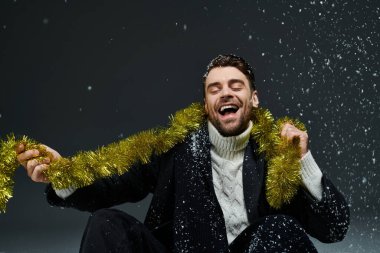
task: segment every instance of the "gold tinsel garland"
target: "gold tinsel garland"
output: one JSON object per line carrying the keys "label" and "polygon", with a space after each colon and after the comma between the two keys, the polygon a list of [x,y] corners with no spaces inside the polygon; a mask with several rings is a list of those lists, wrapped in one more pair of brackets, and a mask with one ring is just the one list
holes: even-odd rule
{"label": "gold tinsel garland", "polygon": [[[52,184],[54,189],[64,189],[70,187],[80,188],[92,184],[95,180],[117,174],[122,175],[134,164],[138,162],[145,164],[149,162],[152,154],[160,155],[168,151],[178,143],[182,142],[190,133],[198,129],[206,119],[204,108],[200,103],[195,103],[170,117],[170,122],[168,128],[156,128],[138,133],[120,141],[99,148],[95,151],[80,152],[71,158],[62,158],[50,164],[49,168],[45,171],[45,175]],[[286,121],[305,131],[303,124],[298,121],[292,120],[286,117],[275,121],[268,110],[260,108],[253,110],[252,115],[253,127],[250,135],[259,143],[259,152],[264,153],[268,164],[268,172],[266,180],[266,194],[268,202],[273,208],[279,208],[285,203],[289,203],[296,192],[301,181],[300,176],[300,152],[297,141],[288,142],[280,136],[280,130]],[[51,156],[44,146],[24,136],[19,140],[13,135],[9,135],[4,141],[0,140],[0,212],[5,212],[7,201],[12,197],[13,175],[18,166],[15,148],[19,143],[23,143],[26,150],[36,149],[40,151],[39,159]]]}

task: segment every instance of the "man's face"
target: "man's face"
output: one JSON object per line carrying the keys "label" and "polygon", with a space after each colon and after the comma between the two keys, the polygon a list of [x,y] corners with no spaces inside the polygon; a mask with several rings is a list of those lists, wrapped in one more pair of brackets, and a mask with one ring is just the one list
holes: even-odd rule
{"label": "man's face", "polygon": [[231,136],[238,135],[244,131],[248,127],[252,108],[258,106],[258,102],[257,91],[252,91],[249,81],[241,71],[234,67],[216,67],[211,70],[207,76],[205,82],[205,97],[204,99],[206,112],[210,121],[223,136]]}

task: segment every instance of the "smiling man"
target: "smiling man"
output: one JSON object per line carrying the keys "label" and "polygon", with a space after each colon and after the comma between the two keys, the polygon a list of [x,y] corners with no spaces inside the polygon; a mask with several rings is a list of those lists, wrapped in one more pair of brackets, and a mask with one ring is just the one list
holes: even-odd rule
{"label": "smiling man", "polygon": [[224,67],[216,67],[211,69],[206,76],[205,81],[205,108],[209,120],[223,136],[231,136],[240,134],[248,127],[252,110],[252,107],[258,107],[258,101],[257,92],[251,84],[252,82],[238,69],[235,67],[228,66]]}
{"label": "smiling man", "polygon": [[[203,78],[204,92],[204,105],[208,120],[201,128],[192,133],[183,141],[162,156],[153,156],[149,164],[136,164],[125,174],[99,180],[89,186],[78,189],[73,188],[57,191],[49,184],[46,191],[48,201],[53,205],[75,208],[92,212],[81,243],[81,252],[255,252],[317,252],[307,234],[323,242],[331,243],[342,240],[347,232],[349,221],[349,209],[343,197],[321,171],[308,149],[308,135],[291,124],[285,124],[280,135],[290,141],[298,137],[302,158],[300,159],[302,184],[293,200],[279,209],[273,209],[266,200],[265,189],[267,166],[263,155],[259,154],[257,143],[250,135],[253,124],[251,118],[252,108],[258,107],[259,103],[252,69],[244,59],[233,55],[220,55],[211,61]],[[28,174],[34,181],[49,183],[41,174],[49,165],[50,161],[33,159],[39,154],[36,150],[25,151],[22,145],[17,148],[19,162],[27,169]],[[152,193],[153,197],[144,224],[124,212],[106,208],[125,202],[135,202],[144,198],[148,193]],[[47,148],[53,155],[53,160],[61,158],[57,151]]]}

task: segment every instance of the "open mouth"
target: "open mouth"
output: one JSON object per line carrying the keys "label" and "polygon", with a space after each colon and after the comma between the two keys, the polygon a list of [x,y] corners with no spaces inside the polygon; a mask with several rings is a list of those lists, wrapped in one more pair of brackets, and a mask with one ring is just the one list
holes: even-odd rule
{"label": "open mouth", "polygon": [[222,116],[230,114],[235,113],[239,110],[239,107],[235,105],[223,105],[225,106],[221,106],[218,111]]}

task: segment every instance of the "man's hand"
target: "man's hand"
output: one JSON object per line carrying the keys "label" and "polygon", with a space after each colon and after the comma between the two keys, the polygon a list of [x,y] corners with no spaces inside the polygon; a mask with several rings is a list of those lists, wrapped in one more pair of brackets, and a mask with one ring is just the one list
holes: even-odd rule
{"label": "man's hand", "polygon": [[39,155],[39,151],[35,149],[25,151],[25,147],[23,144],[19,144],[16,148],[17,158],[20,163],[26,170],[28,175],[33,181],[38,182],[49,183],[48,179],[44,176],[43,172],[47,169],[50,163],[55,161],[61,158],[60,154],[56,151],[45,145],[47,151],[52,154],[52,161],[50,158],[36,159]]}
{"label": "man's hand", "polygon": [[301,150],[301,157],[303,157],[308,151],[308,136],[306,132],[300,130],[294,126],[288,123],[285,123],[281,131],[281,136],[289,141],[291,141],[295,140],[293,139],[298,137],[300,141],[299,144],[299,146]]}

